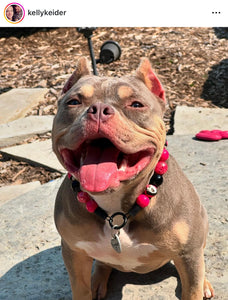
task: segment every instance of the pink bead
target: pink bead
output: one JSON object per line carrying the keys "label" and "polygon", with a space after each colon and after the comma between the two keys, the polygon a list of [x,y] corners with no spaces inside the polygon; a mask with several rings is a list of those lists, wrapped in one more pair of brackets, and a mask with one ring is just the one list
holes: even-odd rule
{"label": "pink bead", "polygon": [[71,175],[72,176],[68,171],[68,174],[67,175],[69,179],[71,179]]}
{"label": "pink bead", "polygon": [[164,148],[160,158],[159,161],[165,161],[169,158],[169,154],[168,150]]}
{"label": "pink bead", "polygon": [[88,211],[88,212],[92,213],[97,209],[98,205],[93,199],[90,199],[90,200],[86,202],[86,207]]}
{"label": "pink bead", "polygon": [[136,202],[139,206],[143,208],[149,205],[150,200],[146,195],[142,194],[138,196],[136,200]]}
{"label": "pink bead", "polygon": [[217,134],[221,135],[221,130],[210,130],[212,131],[208,131],[214,134]]}
{"label": "pink bead", "polygon": [[156,166],[155,169],[155,173],[160,174],[158,175],[162,175],[167,172],[168,168],[167,164],[165,162],[161,161],[159,161]]}
{"label": "pink bead", "polygon": [[79,191],[77,195],[77,197],[78,201],[82,203],[86,203],[91,199],[89,195],[85,192],[81,191]]}

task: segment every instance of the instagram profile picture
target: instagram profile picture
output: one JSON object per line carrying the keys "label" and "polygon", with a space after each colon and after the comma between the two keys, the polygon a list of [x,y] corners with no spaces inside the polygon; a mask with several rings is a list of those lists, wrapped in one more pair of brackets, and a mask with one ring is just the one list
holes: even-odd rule
{"label": "instagram profile picture", "polygon": [[24,19],[25,13],[24,7],[20,4],[14,2],[7,5],[4,10],[4,16],[7,21],[12,24],[17,24],[21,22]]}

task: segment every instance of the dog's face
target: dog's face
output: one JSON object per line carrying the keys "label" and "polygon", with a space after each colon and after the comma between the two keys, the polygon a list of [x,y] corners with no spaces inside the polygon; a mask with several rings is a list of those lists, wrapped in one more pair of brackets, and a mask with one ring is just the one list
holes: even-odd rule
{"label": "dog's face", "polygon": [[163,148],[165,140],[165,127],[162,119],[165,106],[164,91],[160,83],[151,68],[148,60],[144,59],[134,75],[118,78],[100,77],[92,75],[89,70],[88,63],[85,58],[80,58],[76,70],[64,86],[62,95],[58,103],[58,111],[54,121],[53,130],[53,149],[62,165],[79,181],[82,189],[91,193],[98,193],[119,188],[121,184],[136,180],[139,174],[151,174],[158,160]]}

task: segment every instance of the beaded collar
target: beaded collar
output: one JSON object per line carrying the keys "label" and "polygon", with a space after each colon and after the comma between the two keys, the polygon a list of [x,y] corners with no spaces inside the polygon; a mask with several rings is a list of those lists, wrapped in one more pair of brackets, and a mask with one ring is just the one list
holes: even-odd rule
{"label": "beaded collar", "polygon": [[[107,220],[111,228],[114,233],[112,235],[111,244],[114,250],[119,253],[121,252],[121,245],[119,237],[120,229],[124,227],[127,223],[128,219],[135,216],[140,210],[148,206],[151,198],[157,194],[157,188],[162,184],[163,180],[163,175],[167,172],[168,168],[166,161],[169,157],[168,149],[164,148],[160,158],[154,170],[154,173],[145,189],[144,193],[139,195],[136,199],[136,201],[129,211],[126,214],[122,212],[117,212],[109,216],[106,211],[99,207],[97,203],[92,198],[89,194],[80,190],[80,185],[78,181],[74,179],[70,173],[68,173],[68,177],[72,182],[72,188],[74,192],[77,192],[77,199],[80,203],[84,203],[88,212],[93,213],[100,217],[104,220]],[[114,224],[115,217],[122,217],[122,223],[118,224]]]}

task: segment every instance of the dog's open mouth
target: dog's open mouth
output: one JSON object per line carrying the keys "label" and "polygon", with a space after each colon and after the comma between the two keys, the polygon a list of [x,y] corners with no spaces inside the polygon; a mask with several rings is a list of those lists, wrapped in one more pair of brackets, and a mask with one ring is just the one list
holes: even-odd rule
{"label": "dog's open mouth", "polygon": [[155,152],[155,147],[154,147],[131,154],[126,154],[115,147],[113,143],[109,140],[104,138],[100,139],[85,141],[74,151],[65,148],[60,151],[66,168],[75,178],[79,180],[82,188],[87,191],[92,192],[102,192],[109,188],[118,187],[121,181],[127,180],[135,176],[149,164]]}

